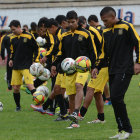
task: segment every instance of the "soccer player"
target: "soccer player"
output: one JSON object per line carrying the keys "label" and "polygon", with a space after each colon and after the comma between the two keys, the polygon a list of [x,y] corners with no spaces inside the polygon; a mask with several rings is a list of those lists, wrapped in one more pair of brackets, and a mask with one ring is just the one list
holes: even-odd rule
{"label": "soccer player", "polygon": [[35,39],[38,37],[37,29],[38,31],[37,26],[38,25],[34,22],[31,22],[30,27],[31,27],[31,31],[30,32],[34,35]]}
{"label": "soccer player", "polygon": [[21,27],[20,22],[17,20],[12,20],[9,26],[14,35],[12,36],[10,36],[11,48],[10,46],[11,52],[9,64],[10,67],[13,67],[12,73],[12,77],[11,84],[13,87],[13,94],[16,105],[16,111],[20,111],[21,110],[20,101],[20,87],[22,83],[22,78],[24,75],[24,79],[27,86],[31,92],[33,94],[36,90],[33,85],[33,78],[31,74],[29,73],[29,69],[31,65],[36,59],[38,56],[39,58],[38,50],[39,48],[36,42],[34,37],[28,32],[22,30]]}
{"label": "soccer player", "polygon": [[102,32],[103,28],[99,23],[98,18],[96,15],[90,15],[88,18],[88,24],[91,26],[96,28]]}
{"label": "soccer player", "polygon": [[6,65],[7,63],[6,67],[7,77],[6,75],[7,79],[8,90],[12,90],[11,82],[12,72],[12,67],[9,67],[10,53],[11,53],[10,48],[10,44],[11,46],[10,41],[10,36],[14,35],[11,33],[7,33],[9,34],[4,35],[1,40],[1,56],[3,61],[5,61],[5,48],[7,52],[7,60]]}
{"label": "soccer player", "polygon": [[[136,74],[140,73],[140,39],[137,33],[132,24],[117,18],[116,15],[116,11],[111,7],[104,7],[101,11],[100,13],[101,19],[106,27],[106,28],[107,29],[103,30],[104,46],[104,53],[105,51],[104,59],[99,63],[98,68],[102,67],[105,61],[109,63],[109,78],[110,96],[115,116],[118,127],[118,132],[115,136],[109,137],[112,139],[116,138],[121,139],[125,139],[129,138],[133,131],[132,132],[132,128],[127,112],[126,105],[124,101],[125,94],[129,86],[132,77],[134,73]],[[136,55],[137,57],[136,62],[134,65],[133,58],[133,49],[135,45],[136,51]],[[96,73],[97,75],[98,71],[96,68],[92,71],[92,75],[95,79],[96,77]]]}
{"label": "soccer player", "polygon": [[64,30],[68,29],[68,23],[66,17],[67,16],[62,15],[58,15],[55,19],[58,23]]}
{"label": "soccer player", "polygon": [[[69,30],[63,34],[62,35],[62,39],[60,43],[60,48],[61,48],[60,52],[59,52],[56,60],[53,64],[52,69],[52,73],[55,72],[56,68],[55,66],[59,63],[61,63],[62,60],[68,57],[75,59],[80,56],[85,56],[89,57],[92,63],[92,68],[94,68],[96,59],[97,59],[97,51],[90,33],[85,29],[78,25],[78,17],[76,12],[74,11],[69,11],[66,16],[69,24],[70,30]],[[69,101],[70,113],[72,113],[76,110],[77,112],[77,108],[79,108],[83,99],[83,88],[87,80],[89,73],[90,72],[78,73],[80,72],[75,72],[75,73],[68,75],[67,73],[66,78],[66,94],[69,95]],[[72,127],[75,125],[75,121],[74,123],[72,122],[73,123],[69,126]],[[77,128],[79,126],[76,121]]]}
{"label": "soccer player", "polygon": [[[87,86],[87,90],[86,97],[85,97],[83,105],[80,111],[81,116],[80,119],[82,119],[85,115],[90,104],[93,98],[93,96],[95,97],[97,112],[98,110],[98,115],[96,116],[99,118],[88,123],[104,123],[104,111],[103,109],[104,105],[102,96],[103,90],[108,79],[108,68],[106,67],[107,68],[102,68],[100,71],[97,79],[90,79]],[[101,52],[101,44],[102,38],[99,32],[96,28],[87,25],[85,17],[81,16],[80,18],[79,16],[79,24],[83,26],[82,27],[86,28],[92,35],[96,48]],[[79,105],[79,110],[77,107],[77,113],[76,111],[71,115],[71,119],[74,121],[79,118],[78,115],[80,107]],[[100,54],[101,53],[97,54],[100,55]]]}
{"label": "soccer player", "polygon": [[[95,15],[91,15],[88,17],[88,21],[89,25],[94,27],[98,29],[102,35],[102,32],[104,28],[104,27],[99,24],[99,21],[97,16]],[[103,96],[105,99],[105,105],[111,105],[110,96],[108,84],[106,82],[105,88],[104,86],[104,91]],[[104,96],[105,94],[105,98]]]}
{"label": "soccer player", "polygon": [[[52,112],[50,112],[46,109],[48,109],[48,106],[52,104],[54,99],[56,98],[57,101],[59,106],[60,106],[60,116],[54,121],[59,121],[66,120],[68,119],[67,114],[67,110],[66,110],[64,101],[62,93],[63,94],[65,90],[65,76],[62,72],[62,70],[60,70],[60,66],[58,66],[59,73],[57,75],[55,84],[51,94],[48,98],[46,102],[42,105],[44,106],[37,106],[31,105],[32,108],[44,114],[54,115],[54,113]],[[62,33],[64,32],[62,28],[58,25],[57,21],[52,18],[48,20],[47,28],[49,32],[50,33],[54,36],[55,40],[55,43],[53,51],[53,52],[54,57],[57,53],[59,49],[58,49],[61,38]]]}

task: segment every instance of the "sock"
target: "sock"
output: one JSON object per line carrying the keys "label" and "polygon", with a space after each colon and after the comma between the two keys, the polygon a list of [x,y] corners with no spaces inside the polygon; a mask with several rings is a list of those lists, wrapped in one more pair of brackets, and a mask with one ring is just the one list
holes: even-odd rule
{"label": "sock", "polygon": [[56,95],[56,99],[60,108],[60,113],[61,115],[65,115],[67,112],[65,104],[64,99],[62,95],[63,94],[58,94],[60,95]]}
{"label": "sock", "polygon": [[37,78],[34,82],[34,87],[36,88],[44,83],[44,81],[41,81],[41,80]]}
{"label": "sock", "polygon": [[84,117],[87,111],[87,110],[83,105],[80,110],[80,113],[82,117]]}
{"label": "sock", "polygon": [[78,117],[79,109],[75,109],[74,111],[77,115]]}
{"label": "sock", "polygon": [[35,91],[36,93],[36,89],[32,89],[34,90],[31,90],[31,91],[32,96]]}
{"label": "sock", "polygon": [[20,107],[20,93],[13,93],[14,100],[16,104],[17,107]]}
{"label": "sock", "polygon": [[108,98],[105,99],[109,101],[111,100],[110,97]]}
{"label": "sock", "polygon": [[104,121],[104,113],[98,113],[97,117],[98,117],[99,120]]}
{"label": "sock", "polygon": [[43,105],[43,109],[46,110],[47,109],[49,105],[53,103],[53,100],[49,98],[48,98],[44,104]]}

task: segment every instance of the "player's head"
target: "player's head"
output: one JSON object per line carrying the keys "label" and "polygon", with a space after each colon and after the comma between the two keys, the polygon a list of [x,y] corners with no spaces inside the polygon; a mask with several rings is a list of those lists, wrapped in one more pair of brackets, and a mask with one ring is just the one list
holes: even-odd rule
{"label": "player's head", "polygon": [[76,12],[72,10],[73,11],[69,11],[66,16],[69,26],[69,27],[73,32],[76,28],[77,30],[78,24],[78,16]]}
{"label": "player's head", "polygon": [[79,27],[80,26],[84,28],[86,28],[87,24],[86,18],[83,16],[79,16],[78,20],[79,19],[78,25],[79,23]]}
{"label": "player's head", "polygon": [[88,18],[88,24],[91,26],[96,27],[99,21],[98,22],[98,17],[95,15],[90,15]]}
{"label": "player's head", "polygon": [[58,15],[55,19],[58,23],[63,29],[67,29],[68,27],[68,23],[66,17],[63,15]]}
{"label": "player's head", "polygon": [[39,36],[45,37],[44,36],[46,35],[47,29],[48,18],[44,17],[40,18],[40,19],[38,23],[38,28]]}
{"label": "player's head", "polygon": [[57,21],[53,18],[52,18],[48,20],[47,28],[50,34],[51,34],[55,35],[56,33],[57,28],[58,30],[58,26],[59,26]]}
{"label": "player's head", "polygon": [[116,14],[115,10],[111,7],[105,7],[101,10],[100,15],[101,19],[106,27],[108,27],[108,28],[113,26],[116,22]]}
{"label": "player's head", "polygon": [[28,31],[30,31],[28,29],[28,25],[24,24],[26,25],[23,25],[23,30]]}
{"label": "player's head", "polygon": [[32,31],[36,31],[37,27],[37,24],[35,22],[31,22],[30,26]]}
{"label": "player's head", "polygon": [[10,28],[12,32],[16,35],[17,35],[21,34],[22,30],[21,29],[21,25],[19,21],[17,20],[12,20],[9,25]]}

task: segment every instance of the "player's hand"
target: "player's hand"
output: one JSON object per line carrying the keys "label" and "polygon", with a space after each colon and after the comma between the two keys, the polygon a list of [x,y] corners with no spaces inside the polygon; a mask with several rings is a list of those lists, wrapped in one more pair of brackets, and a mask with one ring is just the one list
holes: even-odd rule
{"label": "player's hand", "polygon": [[13,67],[13,61],[11,59],[9,62],[9,67]]}
{"label": "player's hand", "polygon": [[40,59],[40,63],[43,64],[46,62],[47,58],[48,57],[42,57],[44,58]]}
{"label": "player's hand", "polygon": [[140,64],[136,63],[134,65],[134,72],[135,74],[139,74],[140,72]]}
{"label": "player's hand", "polygon": [[57,73],[56,70],[56,66],[52,66],[51,69],[51,76],[54,77],[55,77]]}
{"label": "player's hand", "polygon": [[97,68],[96,68],[92,70],[91,75],[92,78],[96,79],[98,74],[99,73]]}

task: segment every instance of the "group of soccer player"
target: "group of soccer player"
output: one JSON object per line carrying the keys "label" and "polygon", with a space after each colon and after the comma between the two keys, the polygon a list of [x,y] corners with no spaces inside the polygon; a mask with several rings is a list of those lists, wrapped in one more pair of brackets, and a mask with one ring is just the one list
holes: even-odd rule
{"label": "group of soccer player", "polygon": [[[127,139],[132,133],[132,127],[127,114],[126,106],[124,102],[124,96],[131,80],[132,74],[140,74],[140,39],[132,24],[117,18],[115,10],[111,7],[105,7],[100,11],[100,16],[106,28],[103,28],[99,25],[97,17],[94,15],[89,16],[88,21],[88,25],[85,16],[78,17],[76,11],[71,11],[67,12],[66,16],[59,15],[54,20],[53,18],[49,19],[45,17],[41,18],[38,23],[38,29],[35,28],[30,32],[21,29],[20,21],[12,20],[9,26],[12,32],[3,38],[7,37],[9,41],[9,46],[10,50],[9,54],[9,66],[12,67],[12,77],[11,84],[13,88],[13,94],[16,105],[16,111],[21,111],[20,100],[20,87],[22,83],[22,77],[24,76],[25,82],[32,95],[36,90],[36,88],[44,83],[44,82],[37,78],[33,83],[32,77],[28,70],[33,62],[47,63],[45,67],[51,71],[52,87],[51,93],[43,105],[35,105],[31,104],[31,107],[35,110],[43,114],[48,114],[52,116],[54,115],[54,109],[53,104],[54,99],[60,108],[60,113],[58,117],[55,121],[71,120],[72,122],[68,128],[76,128],[80,127],[78,120],[82,120],[87,112],[88,108],[92,101],[93,97],[95,98],[96,106],[98,114],[97,115],[97,119],[87,123],[105,123],[104,114],[104,105],[102,93],[107,85],[108,80],[109,82],[110,96],[107,94],[107,99],[111,101],[118,126],[118,133],[114,136],[109,138]],[[61,62],[66,58],[71,58],[75,59],[80,56],[87,56],[91,61],[91,71],[87,71],[82,73],[76,72],[69,74],[64,73],[61,68]],[[35,39],[39,36],[46,39],[46,43],[43,47],[47,50],[47,54],[41,60],[39,57],[39,47]],[[133,48],[135,47],[137,59],[135,64],[133,61]],[[68,103],[64,98],[65,91],[69,98]],[[84,86],[87,86],[85,97],[83,102],[84,90]],[[108,88],[106,88],[108,94]],[[51,110],[48,110],[49,106]]]}

